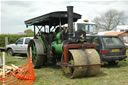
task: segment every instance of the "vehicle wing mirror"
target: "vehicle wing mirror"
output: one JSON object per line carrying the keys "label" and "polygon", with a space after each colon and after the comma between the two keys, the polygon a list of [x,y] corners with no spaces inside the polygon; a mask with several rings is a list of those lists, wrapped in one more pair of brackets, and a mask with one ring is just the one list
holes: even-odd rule
{"label": "vehicle wing mirror", "polygon": [[18,44],[18,40],[16,40],[15,44],[17,45]]}

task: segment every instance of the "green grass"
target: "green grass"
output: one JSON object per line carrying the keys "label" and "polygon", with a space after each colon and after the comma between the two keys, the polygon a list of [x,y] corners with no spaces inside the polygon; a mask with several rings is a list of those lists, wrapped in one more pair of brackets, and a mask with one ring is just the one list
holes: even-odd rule
{"label": "green grass", "polygon": [[13,64],[18,66],[21,67],[26,63],[27,59],[28,58],[21,58],[19,59],[11,56],[7,56],[6,54],[5,61],[6,59],[6,64],[9,65]]}
{"label": "green grass", "polygon": [[[127,61],[122,61],[117,65],[119,66],[115,66],[103,67],[101,68],[101,72],[96,76],[92,77],[88,77],[73,79],[66,78],[63,74],[61,68],[49,67],[47,67],[39,69],[35,69],[36,79],[34,83],[32,84],[35,85],[128,85],[128,58],[125,60]],[[21,66],[28,60],[26,59],[17,59],[13,57],[6,56],[6,64],[14,64],[20,66]],[[127,55],[128,57],[128,49],[127,51]]]}

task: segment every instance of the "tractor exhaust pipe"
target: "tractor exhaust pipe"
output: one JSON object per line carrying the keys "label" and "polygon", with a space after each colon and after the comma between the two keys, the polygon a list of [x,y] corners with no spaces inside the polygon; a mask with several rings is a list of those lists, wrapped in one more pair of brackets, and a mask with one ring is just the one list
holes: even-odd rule
{"label": "tractor exhaust pipe", "polygon": [[67,6],[68,18],[68,40],[72,40],[71,39],[73,36],[73,6]]}

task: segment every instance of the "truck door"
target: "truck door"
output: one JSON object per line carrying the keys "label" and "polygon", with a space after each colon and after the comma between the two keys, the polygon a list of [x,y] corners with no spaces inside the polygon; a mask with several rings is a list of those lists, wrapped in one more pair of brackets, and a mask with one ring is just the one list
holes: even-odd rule
{"label": "truck door", "polygon": [[31,39],[32,38],[26,38],[24,44],[24,53],[27,53],[27,50],[28,44]]}
{"label": "truck door", "polygon": [[24,46],[23,41],[24,43],[24,38],[20,38],[20,39],[16,41],[16,43],[14,47],[16,53],[24,53]]}

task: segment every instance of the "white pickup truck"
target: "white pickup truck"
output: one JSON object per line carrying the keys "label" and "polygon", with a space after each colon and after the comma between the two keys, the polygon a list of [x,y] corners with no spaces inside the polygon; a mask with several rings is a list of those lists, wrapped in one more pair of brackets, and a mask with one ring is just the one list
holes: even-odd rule
{"label": "white pickup truck", "polygon": [[17,43],[11,44],[10,44],[6,46],[7,54],[11,56],[14,56],[14,54],[26,54],[27,53],[27,49],[29,41],[34,38],[32,37],[22,37],[15,42]]}

